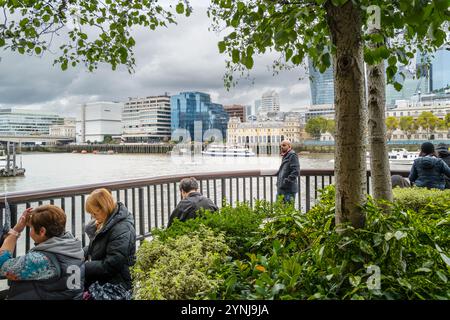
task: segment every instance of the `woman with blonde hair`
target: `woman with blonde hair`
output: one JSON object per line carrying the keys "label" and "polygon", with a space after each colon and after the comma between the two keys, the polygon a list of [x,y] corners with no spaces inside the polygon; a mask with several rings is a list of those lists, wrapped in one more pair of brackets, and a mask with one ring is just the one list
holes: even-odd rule
{"label": "woman with blonde hair", "polygon": [[93,191],[88,197],[86,201],[86,211],[91,214],[93,219],[86,225],[85,231],[90,240],[89,246],[85,248],[85,288],[92,294],[92,289],[91,285],[98,286],[110,285],[119,286],[130,292],[132,282],[129,267],[133,265],[135,260],[136,244],[136,237],[133,216],[123,204],[115,201],[110,191],[106,189],[102,188]]}

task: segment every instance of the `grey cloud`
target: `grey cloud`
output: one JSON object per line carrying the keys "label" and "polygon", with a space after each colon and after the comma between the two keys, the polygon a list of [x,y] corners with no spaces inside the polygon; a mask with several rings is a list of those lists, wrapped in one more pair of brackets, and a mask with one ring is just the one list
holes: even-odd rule
{"label": "grey cloud", "polygon": [[266,90],[273,89],[278,90],[283,111],[309,104],[309,83],[304,70],[299,68],[273,76],[268,67],[279,55],[269,54],[255,59],[255,66],[250,75],[254,82],[242,79],[238,85],[228,91],[224,88],[223,77],[225,70],[225,56],[218,53],[217,43],[222,36],[209,31],[210,21],[206,16],[206,7],[196,7],[192,17],[178,19],[178,25],[171,25],[167,28],[151,31],[138,29],[133,32],[137,43],[135,51],[137,67],[134,74],[130,74],[123,68],[113,72],[109,66],[103,65],[93,73],[89,73],[81,67],[62,72],[59,67],[52,67],[53,56],[47,55],[42,58],[28,57],[10,53],[1,53],[3,59],[0,64],[0,105],[39,108],[57,111],[62,114],[75,115],[78,111],[80,104],[86,101],[103,100],[123,101],[132,96],[145,96],[165,93],[176,94],[182,91],[202,91],[210,93],[216,102],[226,104],[236,103],[253,105],[255,99],[259,99]]}

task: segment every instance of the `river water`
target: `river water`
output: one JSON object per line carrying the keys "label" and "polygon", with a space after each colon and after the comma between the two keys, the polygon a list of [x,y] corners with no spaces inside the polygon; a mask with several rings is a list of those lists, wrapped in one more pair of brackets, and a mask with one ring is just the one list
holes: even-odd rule
{"label": "river water", "polygon": [[[151,154],[116,154],[112,155],[98,154],[46,153],[27,153],[19,156],[19,164],[21,156],[23,167],[27,170],[24,177],[0,178],[0,193],[20,191],[32,191],[55,188],[95,183],[99,183],[138,178],[154,177],[164,175],[233,170],[277,170],[281,162],[280,156],[239,157],[235,158],[221,158],[204,156],[192,157],[173,157],[169,155]],[[334,164],[329,161],[333,159],[333,154],[306,154],[300,156],[300,164],[302,169],[333,169]]]}

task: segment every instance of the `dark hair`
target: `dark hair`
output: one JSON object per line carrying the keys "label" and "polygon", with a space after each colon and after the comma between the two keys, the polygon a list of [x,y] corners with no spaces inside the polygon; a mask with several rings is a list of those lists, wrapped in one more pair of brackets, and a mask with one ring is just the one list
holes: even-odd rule
{"label": "dark hair", "polygon": [[433,144],[430,142],[424,142],[421,146],[421,154],[422,156],[431,155],[429,154],[435,155],[435,151],[434,144]]}
{"label": "dark hair", "polygon": [[51,205],[43,205],[36,208],[32,211],[28,221],[30,225],[34,228],[35,232],[39,232],[42,227],[44,227],[46,231],[46,237],[49,238],[56,236],[61,236],[65,231],[66,220],[66,216],[63,210],[57,206]]}
{"label": "dark hair", "polygon": [[199,189],[199,185],[197,180],[195,178],[191,177],[189,178],[185,178],[180,181],[180,187],[179,185],[180,191],[189,192],[193,190],[197,190]]}

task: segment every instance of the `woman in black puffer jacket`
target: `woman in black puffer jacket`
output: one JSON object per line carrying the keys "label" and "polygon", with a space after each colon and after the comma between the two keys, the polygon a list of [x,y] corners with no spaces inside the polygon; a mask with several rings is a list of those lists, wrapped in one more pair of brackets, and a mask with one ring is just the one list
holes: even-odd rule
{"label": "woman in black puffer jacket", "polygon": [[133,265],[135,261],[136,245],[136,237],[133,216],[123,204],[119,202],[115,202],[110,192],[106,189],[97,189],[90,194],[86,201],[86,210],[92,215],[93,219],[85,226],[85,231],[90,240],[89,246],[85,248],[85,289],[98,280],[100,285],[108,283],[116,285],[120,285],[127,290],[131,290],[132,284],[129,267]]}

